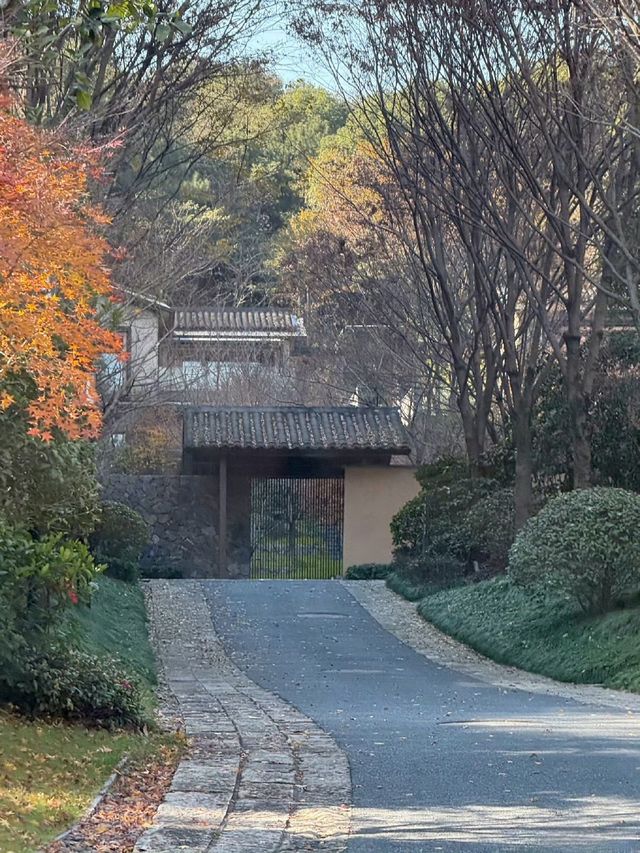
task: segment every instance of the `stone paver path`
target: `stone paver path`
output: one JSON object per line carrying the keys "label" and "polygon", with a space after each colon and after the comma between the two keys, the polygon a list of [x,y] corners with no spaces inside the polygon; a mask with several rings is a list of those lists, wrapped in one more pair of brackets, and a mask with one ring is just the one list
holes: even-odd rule
{"label": "stone paver path", "polygon": [[148,599],[153,635],[166,683],[176,702],[192,747],[176,773],[169,793],[159,808],[153,824],[137,842],[134,853],[250,853],[293,853],[297,851],[322,851],[340,853],[346,849],[349,832],[350,773],[347,758],[332,739],[311,720],[272,693],[257,686],[229,660],[215,632],[200,581],[154,581]]}

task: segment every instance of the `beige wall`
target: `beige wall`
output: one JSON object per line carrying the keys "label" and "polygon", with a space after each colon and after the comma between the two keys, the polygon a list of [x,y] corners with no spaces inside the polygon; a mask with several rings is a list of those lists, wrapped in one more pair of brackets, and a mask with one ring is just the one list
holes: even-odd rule
{"label": "beige wall", "polygon": [[156,313],[146,310],[133,312],[129,320],[130,326],[130,355],[129,368],[132,385],[132,394],[140,395],[155,387],[158,380],[158,344],[159,336],[158,317]]}
{"label": "beige wall", "polygon": [[415,478],[415,468],[400,467],[368,467],[346,467],[345,472],[344,563],[345,567],[367,563],[388,563],[392,556],[392,540],[389,526],[392,518],[405,503],[418,494],[419,486]]}

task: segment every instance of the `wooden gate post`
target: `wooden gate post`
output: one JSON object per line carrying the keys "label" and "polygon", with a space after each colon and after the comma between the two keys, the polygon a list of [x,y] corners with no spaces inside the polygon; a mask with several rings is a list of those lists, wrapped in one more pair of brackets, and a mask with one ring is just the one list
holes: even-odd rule
{"label": "wooden gate post", "polygon": [[219,574],[221,578],[227,575],[227,560],[228,556],[227,539],[227,463],[227,459],[226,455],[222,454],[219,459],[219,513],[218,546],[218,554]]}

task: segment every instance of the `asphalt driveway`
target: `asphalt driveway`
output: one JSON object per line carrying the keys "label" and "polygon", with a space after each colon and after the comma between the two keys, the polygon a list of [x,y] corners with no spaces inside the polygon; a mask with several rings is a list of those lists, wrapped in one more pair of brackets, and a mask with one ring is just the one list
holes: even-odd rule
{"label": "asphalt driveway", "polygon": [[336,582],[205,581],[212,618],[231,658],[256,682],[286,699],[330,733],[348,754],[352,775],[354,811],[349,853],[421,853],[425,851],[518,851],[589,853],[640,853],[640,722],[637,715],[582,705],[564,699],[493,687],[426,660],[379,626],[342,585]]}

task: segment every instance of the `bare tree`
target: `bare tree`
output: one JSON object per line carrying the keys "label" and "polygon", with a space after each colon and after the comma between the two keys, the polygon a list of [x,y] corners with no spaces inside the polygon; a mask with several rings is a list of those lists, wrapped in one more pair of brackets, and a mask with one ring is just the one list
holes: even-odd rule
{"label": "bare tree", "polygon": [[[588,410],[596,363],[610,302],[633,303],[637,261],[625,223],[634,207],[637,179],[632,147],[618,117],[629,113],[630,101],[620,83],[602,27],[584,4],[561,0],[545,4],[475,2],[460,4],[399,1],[350,10],[346,4],[305,3],[298,27],[303,35],[342,57],[336,69],[356,107],[355,113],[379,155],[389,164],[412,212],[420,260],[426,275],[432,275],[439,257],[449,258],[438,235],[451,228],[469,256],[472,273],[467,297],[486,301],[486,319],[499,349],[498,404],[508,403],[521,437],[519,458],[525,457],[527,415],[531,408],[541,347],[550,349],[560,366],[571,412],[574,486],[587,485],[591,475]],[[432,308],[449,296],[451,285],[445,281],[440,294],[429,293]]]}

